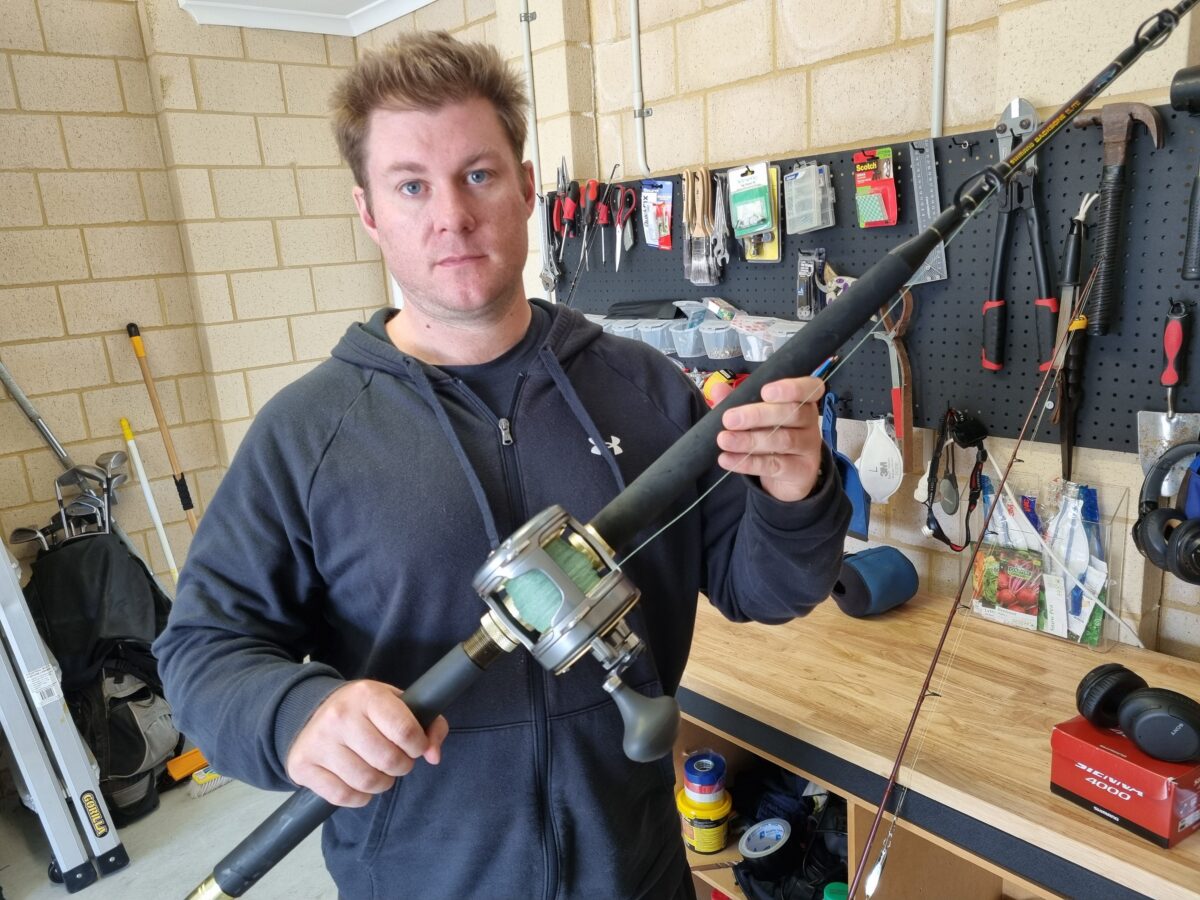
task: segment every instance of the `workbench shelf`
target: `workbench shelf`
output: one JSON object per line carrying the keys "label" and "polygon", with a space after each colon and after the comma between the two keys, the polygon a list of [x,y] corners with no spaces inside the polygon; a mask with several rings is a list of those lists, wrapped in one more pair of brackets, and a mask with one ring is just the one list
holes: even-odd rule
{"label": "workbench shelf", "polygon": [[[967,900],[1051,900],[1062,896],[1048,891],[902,819],[894,838],[885,875],[872,900],[924,900],[936,896]],[[849,878],[853,877],[855,863],[860,856],[878,806],[829,784],[815,775],[755,748],[699,719],[685,714],[674,750],[677,787],[682,785],[684,762],[689,754],[704,749],[714,750],[726,758],[728,789],[736,795],[738,774],[760,759],[773,763],[812,782],[846,801],[848,813]],[[696,867],[740,859],[736,839],[731,836],[728,846],[719,854],[700,854],[687,851],[699,900],[707,900],[712,887],[734,900],[745,900],[730,867],[704,870]],[[886,831],[886,819],[874,844],[878,848]]]}

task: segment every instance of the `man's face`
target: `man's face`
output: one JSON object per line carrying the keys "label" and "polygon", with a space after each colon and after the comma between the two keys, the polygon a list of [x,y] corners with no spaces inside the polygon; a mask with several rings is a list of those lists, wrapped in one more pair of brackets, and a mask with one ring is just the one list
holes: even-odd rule
{"label": "man's face", "polygon": [[366,168],[370,194],[370,211],[360,187],[353,191],[363,224],[380,247],[387,267],[402,289],[406,308],[443,322],[462,322],[500,316],[512,303],[525,301],[522,274],[528,252],[527,222],[535,203],[531,165],[518,163],[493,105],[480,97],[429,111],[402,111],[379,109],[372,112],[366,145]]}

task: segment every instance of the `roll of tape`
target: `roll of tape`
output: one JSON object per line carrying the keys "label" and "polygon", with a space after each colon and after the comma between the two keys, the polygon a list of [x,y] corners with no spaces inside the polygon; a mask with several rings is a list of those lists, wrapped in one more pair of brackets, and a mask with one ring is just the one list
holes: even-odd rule
{"label": "roll of tape", "polygon": [[757,879],[765,881],[776,881],[795,870],[798,858],[799,842],[792,840],[792,830],[789,822],[781,818],[771,818],[756,824],[744,832],[739,841],[739,849],[743,857],[746,869]]}
{"label": "roll of tape", "polygon": [[723,802],[725,797],[724,782],[714,789],[697,788],[689,783],[685,783],[684,793],[692,803],[699,806],[708,805],[716,805]]}
{"label": "roll of tape", "polygon": [[713,751],[700,751],[690,755],[685,763],[684,770],[685,781],[700,786],[714,785],[724,780],[725,770],[725,760],[720,754]]}

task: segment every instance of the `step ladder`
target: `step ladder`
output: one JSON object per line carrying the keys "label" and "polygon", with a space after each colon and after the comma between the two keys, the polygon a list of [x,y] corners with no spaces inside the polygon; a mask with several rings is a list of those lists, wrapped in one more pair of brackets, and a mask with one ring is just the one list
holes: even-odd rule
{"label": "step ladder", "polygon": [[63,696],[57,668],[34,623],[17,576],[17,565],[6,545],[0,557],[0,715],[0,725],[8,739],[20,777],[36,808],[67,892],[75,893],[96,881],[98,873],[105,876],[126,866],[129,861],[100,790],[91,756],[79,734]]}

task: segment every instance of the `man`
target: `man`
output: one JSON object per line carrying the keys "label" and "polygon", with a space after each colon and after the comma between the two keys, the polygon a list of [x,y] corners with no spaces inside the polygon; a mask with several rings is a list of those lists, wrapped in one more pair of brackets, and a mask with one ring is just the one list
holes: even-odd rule
{"label": "man", "polygon": [[[491,550],[532,515],[557,502],[586,522],[705,412],[699,393],[656,350],[605,334],[575,311],[526,299],[521,280],[535,195],[530,163],[522,161],[526,118],[522,87],[490,47],[461,44],[442,33],[410,36],[360,62],[337,91],[336,129],[342,152],[355,174],[358,212],[404,294],[403,311],[381,310],[364,326],[352,326],[324,364],[278,394],[258,415],[215,496],[192,546],[169,627],[155,646],[178,721],[220,771],[268,789],[306,786],[340,807],[322,835],[327,864],[344,897],[501,898],[692,897],[673,801],[671,760],[634,764],[621,753],[621,722],[590,658],[557,679],[520,650],[507,655],[426,730],[416,723],[400,691],[477,627],[484,608],[470,581]],[[787,621],[826,597],[837,571],[850,509],[819,436],[816,379],[798,378],[765,386],[764,401],[726,413],[720,465],[749,477],[728,477],[692,511],[625,566],[644,598],[626,620],[648,645],[625,679],[643,693],[675,692],[687,658],[699,590],[733,620]],[[684,500],[688,503],[721,477],[717,469]]]}

